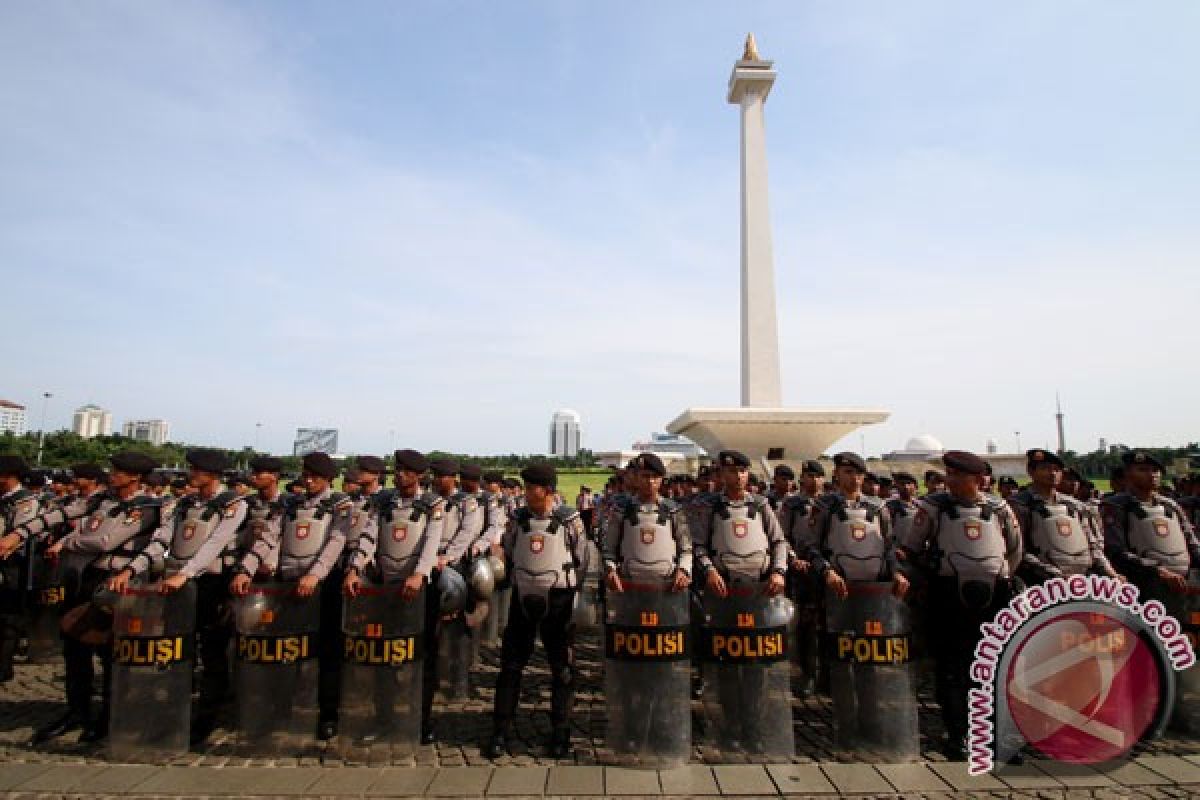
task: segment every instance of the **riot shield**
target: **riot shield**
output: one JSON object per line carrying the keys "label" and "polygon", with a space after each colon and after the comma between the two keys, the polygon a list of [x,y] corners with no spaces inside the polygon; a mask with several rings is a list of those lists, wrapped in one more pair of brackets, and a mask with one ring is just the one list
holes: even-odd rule
{"label": "riot shield", "polygon": [[671,768],[688,763],[692,747],[690,686],[691,666],[689,592],[669,592],[662,586],[626,584],[622,592],[609,591],[606,596],[605,657],[605,692],[608,716],[607,743],[622,765],[656,768]]}
{"label": "riot shield", "polygon": [[450,618],[439,622],[439,661],[438,670],[440,689],[444,700],[448,702],[461,702],[471,698],[470,672],[475,653],[473,629],[468,626],[463,614],[459,613]]}
{"label": "riot shield", "polygon": [[[1200,570],[1189,571],[1187,589],[1180,593],[1162,591],[1159,596],[1168,612],[1179,621],[1196,654],[1200,659]],[[1177,674],[1176,701],[1171,723],[1172,728],[1193,738],[1200,738],[1200,663]]]}
{"label": "riot shield", "polygon": [[889,761],[916,760],[920,754],[917,710],[911,644],[911,613],[906,603],[893,595],[891,582],[849,583],[847,598],[839,599],[830,590],[826,597],[831,693],[834,712],[834,733],[836,746],[856,757],[881,757]]}
{"label": "riot shield", "polygon": [[165,762],[189,751],[192,683],[195,642],[196,585],[190,581],[173,593],[160,595],[158,583],[141,582],[130,584],[116,602],[113,625],[114,637],[112,671],[111,714],[108,749],[110,757],[117,761]]}
{"label": "riot shield", "polygon": [[233,600],[237,636],[235,650],[239,749],[246,755],[295,755],[314,737],[317,719],[318,641],[320,626],[320,593],[302,598],[295,593],[296,583],[251,584],[248,594]]}
{"label": "riot shield", "polygon": [[357,597],[344,599],[342,625],[344,657],[340,703],[338,749],[348,763],[385,763],[412,756],[419,744],[421,720],[422,654],[425,598],[423,590],[412,602],[402,599],[402,583],[382,585],[361,585]]}
{"label": "riot shield", "polygon": [[794,736],[792,723],[789,654],[790,624],[795,615],[793,603],[784,596],[768,597],[763,593],[765,582],[742,586],[731,586],[727,597],[721,598],[707,591],[704,597],[705,620],[701,632],[701,654],[707,689],[703,700],[711,745],[725,754],[748,754],[774,760],[789,760],[794,753]]}
{"label": "riot shield", "polygon": [[60,619],[66,597],[66,592],[59,559],[46,559],[40,548],[34,559],[32,573],[30,577],[31,590],[28,611],[28,636],[29,644],[28,657],[30,663],[56,663],[62,656],[62,648],[59,630]]}

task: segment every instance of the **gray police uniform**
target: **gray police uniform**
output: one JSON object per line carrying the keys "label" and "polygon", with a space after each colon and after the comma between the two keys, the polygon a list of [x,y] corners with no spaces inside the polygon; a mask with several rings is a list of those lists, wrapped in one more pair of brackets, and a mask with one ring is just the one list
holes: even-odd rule
{"label": "gray police uniform", "polygon": [[788,543],[776,517],[764,497],[748,493],[740,500],[733,501],[724,493],[715,493],[705,497],[697,509],[696,528],[693,532],[693,549],[695,558],[706,574],[709,569],[716,569],[726,581],[735,584],[759,583],[772,572],[786,576]]}
{"label": "gray police uniform", "polygon": [[1039,583],[1056,576],[1080,574],[1091,572],[1107,574],[1111,571],[1100,539],[1092,525],[1091,517],[1084,504],[1069,496],[1053,490],[1049,498],[1043,498],[1027,486],[1010,497],[1009,502],[1020,524],[1024,542],[1022,563],[1017,573],[1028,583]]}
{"label": "gray police uniform", "polygon": [[662,498],[656,503],[642,503],[632,496],[624,496],[622,502],[611,506],[608,513],[612,518],[605,524],[608,534],[603,542],[603,557],[606,570],[616,570],[622,578],[636,582],[659,585],[671,582],[677,567],[690,576],[692,569],[692,543],[686,515],[681,506],[673,500]]}
{"label": "gray police uniform", "polygon": [[1116,493],[1105,498],[1101,507],[1107,553],[1114,567],[1133,581],[1145,592],[1159,589],[1161,582],[1156,571],[1160,566],[1185,577],[1190,568],[1200,567],[1200,544],[1185,514],[1175,501],[1157,492],[1146,502],[1129,493]]}
{"label": "gray police uniform", "polygon": [[846,580],[852,582],[890,581],[894,576],[897,568],[889,514],[881,498],[861,494],[856,498],[850,498],[838,490],[823,496],[816,501],[810,524],[817,536],[818,547],[812,555],[813,569],[822,581],[827,570],[833,569]]}
{"label": "gray police uniform", "polygon": [[[25,588],[29,585],[30,574],[34,567],[34,560],[37,556],[35,542],[24,535],[17,534],[21,537],[21,546],[6,559],[0,562],[0,683],[9,680],[13,677],[12,663],[18,640],[21,635]],[[40,508],[39,498],[26,488],[19,486],[0,497],[0,537],[7,536],[38,515]]]}

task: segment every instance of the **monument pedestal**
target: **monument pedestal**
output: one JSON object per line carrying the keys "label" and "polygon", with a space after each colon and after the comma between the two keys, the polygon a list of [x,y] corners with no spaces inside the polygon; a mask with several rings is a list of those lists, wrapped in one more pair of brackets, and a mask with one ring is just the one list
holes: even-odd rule
{"label": "monument pedestal", "polygon": [[738,407],[734,408],[695,408],[686,410],[666,427],[669,432],[685,436],[713,456],[725,449],[739,450],[755,461],[767,458],[773,461],[794,461],[819,457],[830,445],[864,425],[880,423],[887,419],[889,412],[876,409],[803,409]]}

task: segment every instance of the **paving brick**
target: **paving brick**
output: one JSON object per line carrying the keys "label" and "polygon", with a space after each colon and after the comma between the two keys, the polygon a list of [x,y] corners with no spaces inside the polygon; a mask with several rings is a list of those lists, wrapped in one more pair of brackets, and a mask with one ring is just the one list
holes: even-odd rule
{"label": "paving brick", "polygon": [[313,796],[361,795],[381,777],[383,770],[376,768],[341,768],[324,768],[321,775],[309,788],[307,793]]}
{"label": "paving brick", "polygon": [[843,794],[861,794],[884,793],[890,792],[892,788],[885,778],[870,765],[864,764],[852,764],[830,763],[821,765],[822,770],[833,785]]}
{"label": "paving brick", "polygon": [[52,768],[55,765],[51,763],[33,762],[31,763],[5,763],[0,770],[0,791],[10,790],[19,785]]}
{"label": "paving brick", "polygon": [[837,794],[837,790],[830,782],[819,766],[815,764],[803,764],[801,765],[768,765],[767,770],[779,792],[785,795],[797,794],[807,796],[823,794]]}
{"label": "paving brick", "polygon": [[67,793],[80,788],[87,787],[88,781],[103,772],[107,767],[91,765],[58,765],[33,777],[21,784],[17,790],[23,792]]}
{"label": "paving brick", "polygon": [[439,769],[426,791],[427,794],[435,796],[463,796],[478,797],[483,795],[491,777],[492,767],[459,767]]}
{"label": "paving brick", "polygon": [[255,768],[175,767],[171,766],[163,768],[137,787],[139,794],[158,795],[239,795],[244,793],[244,789]]}
{"label": "paving brick", "polygon": [[652,769],[640,769],[616,767],[604,767],[604,775],[605,795],[610,796],[637,796],[658,795],[662,793],[657,771]]}
{"label": "paving brick", "polygon": [[1036,763],[1028,762],[1021,765],[1006,765],[992,773],[1003,782],[1014,789],[1063,789],[1063,784],[1055,778],[1040,769]]}
{"label": "paving brick", "polygon": [[899,792],[905,793],[928,792],[941,792],[946,791],[951,787],[925,764],[913,763],[891,764],[880,765],[876,767],[886,780]]}
{"label": "paving brick", "polygon": [[[245,794],[249,795],[282,796],[305,795],[313,784],[323,777],[325,770],[319,767],[277,767],[268,769],[259,769],[246,785]],[[336,771],[356,772],[359,768],[343,767]]]}
{"label": "paving brick", "polygon": [[663,794],[668,795],[689,796],[720,795],[720,790],[717,784],[711,767],[700,765],[687,765],[682,767],[659,771],[659,778]]}
{"label": "paving brick", "polygon": [[1104,770],[1105,775],[1123,786],[1158,786],[1173,783],[1170,779],[1135,762],[1131,761],[1119,765],[1115,767]]}
{"label": "paving brick", "polygon": [[1116,785],[1109,777],[1086,765],[1046,760],[1039,760],[1032,763],[1070,789],[1083,788],[1110,787]]}
{"label": "paving brick", "polygon": [[713,767],[713,772],[722,795],[772,795],[777,794],[777,788],[764,767],[756,765],[718,765]]}
{"label": "paving brick", "polygon": [[545,792],[548,795],[557,796],[604,795],[604,768],[600,766],[556,766],[550,768],[548,773]]}
{"label": "paving brick", "polygon": [[1136,759],[1136,763],[1170,779],[1175,783],[1192,784],[1200,783],[1200,764],[1194,763],[1183,758],[1172,756],[1143,756]]}
{"label": "paving brick", "polygon": [[544,793],[549,767],[527,766],[525,767],[499,767],[494,769],[486,791],[489,796],[540,796]]}
{"label": "paving brick", "polygon": [[988,774],[977,776],[972,776],[968,774],[966,762],[943,762],[929,765],[932,769],[956,791],[988,791],[1006,788],[1004,784],[996,778]]}
{"label": "paving brick", "polygon": [[423,795],[437,773],[437,768],[433,767],[420,766],[403,768],[391,767],[380,770],[377,777],[364,792],[367,797],[409,795]]}
{"label": "paving brick", "polygon": [[89,780],[86,788],[88,792],[97,795],[135,793],[138,786],[159,771],[159,767],[144,765],[114,765]]}

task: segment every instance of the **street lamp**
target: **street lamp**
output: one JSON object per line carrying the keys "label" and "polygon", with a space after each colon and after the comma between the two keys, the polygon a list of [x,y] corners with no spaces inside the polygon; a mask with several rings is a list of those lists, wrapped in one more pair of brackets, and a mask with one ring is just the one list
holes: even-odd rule
{"label": "street lamp", "polygon": [[1020,431],[1015,431],[1014,433],[1016,440],[1016,452],[1019,453],[1023,452],[1021,448],[1020,437]]}
{"label": "street lamp", "polygon": [[53,395],[48,392],[43,392],[43,401],[41,419],[39,431],[39,440],[37,456],[37,464],[40,468],[43,459],[44,439],[48,401]]}
{"label": "street lamp", "polygon": [[256,432],[255,430],[254,449],[256,453],[258,451],[259,443],[259,439],[262,423],[257,421],[255,424]]}

